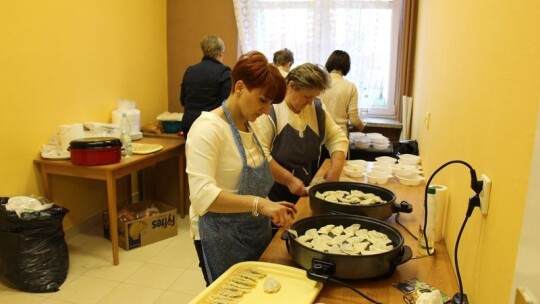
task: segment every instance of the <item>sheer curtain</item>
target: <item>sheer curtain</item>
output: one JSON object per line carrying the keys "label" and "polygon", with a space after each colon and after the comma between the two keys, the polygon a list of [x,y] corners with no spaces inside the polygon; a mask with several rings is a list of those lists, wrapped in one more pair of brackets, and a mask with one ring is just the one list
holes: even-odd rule
{"label": "sheer curtain", "polygon": [[394,100],[396,85],[396,68],[398,61],[398,44],[401,15],[401,1],[384,0],[359,1],[345,0],[233,0],[239,36],[240,52],[246,52],[252,50],[262,51],[271,61],[274,52],[285,47],[294,52],[295,65],[308,62],[324,65],[331,52],[337,49],[344,50],[350,54],[352,63],[350,73],[345,77],[357,85],[359,92],[359,107],[370,107],[369,115],[396,116],[396,104]]}

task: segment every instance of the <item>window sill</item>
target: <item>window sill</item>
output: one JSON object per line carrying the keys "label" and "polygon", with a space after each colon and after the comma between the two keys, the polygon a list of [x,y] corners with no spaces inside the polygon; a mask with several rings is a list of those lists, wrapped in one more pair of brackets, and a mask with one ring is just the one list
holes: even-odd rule
{"label": "window sill", "polygon": [[385,128],[398,129],[402,129],[402,123],[398,121],[393,119],[383,118],[367,118],[367,120],[366,127]]}

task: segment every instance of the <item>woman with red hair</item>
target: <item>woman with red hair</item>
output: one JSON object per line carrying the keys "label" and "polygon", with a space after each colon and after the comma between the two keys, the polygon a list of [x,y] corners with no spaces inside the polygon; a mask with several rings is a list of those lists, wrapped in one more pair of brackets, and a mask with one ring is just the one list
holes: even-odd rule
{"label": "woman with red hair", "polygon": [[191,206],[190,211],[192,230],[196,245],[200,242],[199,258],[203,255],[206,268],[207,283],[214,281],[231,266],[239,262],[257,260],[272,239],[271,224],[288,227],[292,222],[296,211],[293,204],[286,202],[274,202],[268,199],[267,195],[274,182],[268,162],[258,140],[258,129],[252,124],[261,114],[268,114],[272,104],[281,102],[285,96],[286,88],[285,81],[276,67],[270,63],[262,53],[254,51],[241,56],[231,72],[232,86],[231,93],[221,106],[210,112],[203,112],[193,125],[186,143],[187,172],[189,181]]}

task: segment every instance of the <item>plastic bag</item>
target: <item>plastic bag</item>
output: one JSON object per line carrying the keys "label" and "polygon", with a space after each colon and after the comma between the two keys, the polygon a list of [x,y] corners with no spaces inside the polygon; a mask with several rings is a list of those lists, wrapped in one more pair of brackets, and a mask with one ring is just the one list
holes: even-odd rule
{"label": "plastic bag", "polygon": [[9,285],[18,290],[30,292],[49,292],[58,291],[66,278],[69,265],[69,258],[67,245],[64,238],[62,223],[64,217],[70,210],[54,204],[50,209],[34,212],[23,212],[20,219],[15,212],[6,211],[5,204],[8,199],[0,199],[0,271],[1,277]]}

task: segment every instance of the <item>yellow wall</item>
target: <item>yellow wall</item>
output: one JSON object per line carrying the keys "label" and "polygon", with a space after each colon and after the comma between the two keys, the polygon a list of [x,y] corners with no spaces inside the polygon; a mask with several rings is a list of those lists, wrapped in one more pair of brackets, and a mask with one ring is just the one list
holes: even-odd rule
{"label": "yellow wall", "polygon": [[[457,0],[453,1],[420,1],[416,53],[414,96],[413,133],[420,143],[420,151],[425,169],[429,174],[446,161],[460,159],[469,162],[479,174],[486,173],[493,181],[488,216],[481,216],[479,209],[475,210],[466,227],[459,249],[459,262],[465,289],[471,303],[506,303],[511,293],[512,281],[534,143],[534,138],[540,106],[540,92],[538,85],[540,78],[540,22],[540,1],[519,1]],[[437,175],[436,182],[448,185],[450,189],[449,228],[445,236],[452,258],[455,241],[465,214],[467,201],[472,192],[468,186],[470,180],[467,168],[459,165],[452,165]],[[429,129],[423,124],[426,111],[431,113]]]}
{"label": "yellow wall", "polygon": [[[116,100],[125,98],[136,101],[141,113],[141,122],[155,122],[155,117],[167,108],[166,7],[166,0],[83,0],[73,1],[67,0],[37,1],[25,0],[13,1],[1,0],[0,19],[0,93],[2,142],[0,152],[0,196],[10,196],[43,193],[38,172],[31,161],[37,156],[42,144],[46,143],[59,124],[93,121],[110,122],[112,110],[116,108]],[[55,201],[71,210],[64,223],[68,227],[98,213],[106,207],[105,186],[103,182],[69,178],[54,178]]]}

